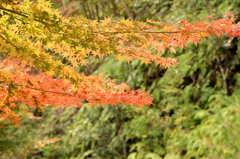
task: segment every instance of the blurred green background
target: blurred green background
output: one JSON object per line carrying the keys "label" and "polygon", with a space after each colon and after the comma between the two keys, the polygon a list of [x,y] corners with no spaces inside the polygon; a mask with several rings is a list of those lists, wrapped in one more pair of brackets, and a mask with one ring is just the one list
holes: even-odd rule
{"label": "blurred green background", "polygon": [[[178,59],[179,65],[167,69],[155,66],[154,64],[147,66],[136,60],[129,63],[122,61],[116,61],[115,57],[109,56],[101,60],[94,58],[89,59],[89,68],[83,67],[78,69],[88,75],[102,73],[107,77],[117,79],[117,83],[125,82],[130,85],[132,89],[139,89],[151,92],[155,105],[143,107],[138,107],[126,105],[114,106],[89,106],[85,104],[79,108],[54,108],[48,105],[43,112],[19,103],[19,110],[23,117],[23,121],[20,126],[15,128],[11,125],[6,125],[0,132],[0,158],[6,159],[136,159],[240,159],[240,54],[239,50],[240,42],[235,38],[230,39],[226,36],[206,38],[197,46],[190,44],[183,51],[179,50],[176,55],[167,51],[164,56],[170,56]],[[205,20],[207,15],[213,15],[214,19],[223,18],[228,11],[234,13],[237,19],[236,24],[239,20],[240,0],[234,0],[104,0],[52,0],[54,5],[64,16],[81,15],[91,19],[103,19],[107,17],[117,20],[127,18],[138,21],[145,21],[149,19],[170,23],[176,23],[180,20],[198,21]]]}

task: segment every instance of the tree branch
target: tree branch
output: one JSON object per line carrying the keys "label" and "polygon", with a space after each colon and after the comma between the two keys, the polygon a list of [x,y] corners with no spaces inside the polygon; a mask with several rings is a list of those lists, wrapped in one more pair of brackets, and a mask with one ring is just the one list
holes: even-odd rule
{"label": "tree branch", "polygon": [[132,81],[133,85],[133,89],[136,89],[135,79],[134,78],[132,68],[132,64],[131,60],[128,64],[129,66],[129,70]]}
{"label": "tree branch", "polygon": [[[26,15],[13,10],[8,9],[4,8],[0,8],[0,10],[3,10],[14,14],[27,18],[30,17]],[[33,20],[37,22],[41,23],[45,25],[49,25],[49,23],[38,20],[34,18]],[[47,20],[50,21],[52,20]]]}
{"label": "tree branch", "polygon": [[[151,31],[137,32],[129,32],[131,31],[127,32],[126,31],[120,32],[116,32],[118,31],[114,32],[102,32],[104,33],[108,33],[117,34],[124,33],[122,34],[127,33],[159,33],[163,34],[168,33],[179,33],[182,31],[174,31],[170,32],[160,31]],[[100,32],[93,32],[96,33],[102,33]],[[196,32],[192,32],[190,33],[194,33]]]}
{"label": "tree branch", "polygon": [[228,95],[227,81],[225,80],[227,80],[228,72],[228,68],[226,68],[225,72],[220,62],[220,60],[218,56],[217,55],[216,59],[221,73],[223,81],[223,89],[225,94]]}
{"label": "tree branch", "polygon": [[18,49],[18,46],[17,46],[2,36],[0,34],[0,38],[1,38],[11,45],[17,49]]}
{"label": "tree branch", "polygon": [[134,18],[134,17],[130,10],[130,9],[125,1],[126,0],[121,0],[121,1],[123,5],[123,6],[127,12],[127,13],[129,17],[133,22]]}

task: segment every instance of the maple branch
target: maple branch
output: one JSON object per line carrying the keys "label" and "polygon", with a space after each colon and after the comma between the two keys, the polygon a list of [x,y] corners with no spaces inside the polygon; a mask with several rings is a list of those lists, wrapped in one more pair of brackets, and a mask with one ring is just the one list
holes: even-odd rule
{"label": "maple branch", "polygon": [[[72,95],[67,93],[61,92],[52,91],[44,90],[38,88],[30,87],[26,85],[14,84],[15,85],[19,87],[23,87],[36,90],[43,92],[54,93],[58,94],[67,95],[73,97],[82,99],[82,98],[75,96]],[[2,85],[3,84],[10,85],[9,83],[4,81],[0,81]],[[1,84],[0,86],[2,87]]]}
{"label": "maple branch", "polygon": [[38,91],[52,93],[65,95],[77,98],[82,99],[83,99],[83,98],[72,95],[67,93],[61,92],[52,91],[44,90],[32,87],[30,87],[26,85],[22,85],[16,84],[18,86],[25,87],[31,89],[38,90]]}
{"label": "maple branch", "polygon": [[[130,32],[125,31],[121,32],[117,31],[118,32],[103,32],[106,33],[118,34],[121,33],[146,33],[144,32],[149,33],[163,33],[161,34],[170,33],[179,33],[182,31],[174,31],[170,32],[172,31],[167,32],[163,31],[151,31],[137,32],[132,32],[128,31]],[[96,33],[103,33],[101,32],[93,32]],[[190,33],[194,33],[196,32],[192,32]]]}
{"label": "maple branch", "polygon": [[[31,23],[26,23],[21,20],[20,18],[16,17],[14,18],[17,20],[18,20],[24,24],[29,24]],[[9,16],[12,15],[4,11],[3,13],[9,15]]]}
{"label": "maple branch", "polygon": [[[14,85],[18,87],[22,87],[30,89],[35,90],[42,92],[52,93],[57,94],[64,95],[80,99],[80,100],[84,100],[81,102],[91,102],[91,100],[101,101],[101,98],[92,98],[86,99],[82,97],[72,95],[68,93],[60,92],[45,90],[41,89],[28,86],[29,85],[14,84]],[[12,84],[5,81],[0,81],[1,84],[11,85]],[[125,97],[123,98],[119,97],[115,97],[121,99],[125,99],[125,100],[129,98]],[[112,99],[116,99],[114,98],[107,98],[108,100]],[[5,86],[1,86],[0,84],[0,88],[1,87],[5,88]],[[132,99],[130,96],[129,99]]]}
{"label": "maple branch", "polygon": [[17,49],[18,49],[18,46],[17,46],[2,36],[0,34],[0,38],[1,38],[11,45]]}
{"label": "maple branch", "polygon": [[[26,15],[13,10],[8,9],[4,8],[0,8],[0,10],[3,10],[17,15],[27,18],[28,18],[30,17]],[[46,25],[51,25],[49,23],[42,21],[38,20],[34,18],[33,20],[43,24]],[[50,21],[52,20],[47,20]],[[8,13],[8,15],[9,15],[9,14]]]}
{"label": "maple branch", "polygon": [[26,18],[27,18],[29,17],[25,15],[16,11],[4,8],[0,8],[0,10],[2,10],[10,12],[14,14],[16,14],[22,16]]}

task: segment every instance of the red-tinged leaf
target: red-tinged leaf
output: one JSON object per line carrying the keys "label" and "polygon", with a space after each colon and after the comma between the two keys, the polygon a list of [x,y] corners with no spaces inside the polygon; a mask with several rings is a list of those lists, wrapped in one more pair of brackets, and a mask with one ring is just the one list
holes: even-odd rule
{"label": "red-tinged leaf", "polygon": [[197,45],[200,41],[196,38],[189,38],[188,40],[193,43],[195,44],[196,47]]}
{"label": "red-tinged leaf", "polygon": [[213,19],[213,16],[211,15],[207,15],[206,18],[211,19]]}
{"label": "red-tinged leaf", "polygon": [[151,63],[152,62],[148,59],[142,59],[142,62],[147,65]]}
{"label": "red-tinged leaf", "polygon": [[179,23],[183,25],[187,25],[188,23],[188,21],[186,20],[181,20],[177,23]]}
{"label": "red-tinged leaf", "polygon": [[224,15],[228,16],[233,16],[234,14],[230,12],[229,12]]}

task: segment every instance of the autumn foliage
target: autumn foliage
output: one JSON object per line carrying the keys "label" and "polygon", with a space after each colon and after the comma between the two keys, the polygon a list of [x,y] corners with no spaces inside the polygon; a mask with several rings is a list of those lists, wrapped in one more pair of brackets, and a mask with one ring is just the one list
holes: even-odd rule
{"label": "autumn foliage", "polygon": [[[77,72],[77,68],[83,65],[88,65],[87,58],[91,56],[102,58],[107,55],[115,54],[117,60],[124,60],[129,62],[137,58],[146,64],[155,62],[157,65],[169,68],[174,64],[177,64],[177,60],[173,58],[165,58],[161,55],[167,50],[176,54],[176,48],[184,48],[189,43],[198,44],[202,38],[217,35],[228,35],[230,38],[234,36],[239,37],[239,25],[234,23],[234,17],[229,14],[224,18],[217,20],[212,20],[212,16],[208,16],[206,20],[191,23],[186,20],[182,20],[176,23],[168,24],[149,20],[145,23],[122,19],[121,21],[113,21],[108,18],[99,21],[86,19],[83,17],[72,17],[66,18],[61,16],[56,10],[52,9],[49,1],[39,0],[36,2],[25,0],[19,2],[0,0],[0,53],[3,60],[0,66],[0,117],[2,120],[9,119],[17,125],[20,122],[18,116],[14,110],[17,106],[17,102],[22,102],[30,106],[38,106],[41,110],[44,104],[55,106],[80,106],[82,103],[87,102],[92,105],[101,105],[108,104],[113,105],[122,104],[130,104],[138,106],[143,105],[152,104],[152,98],[148,93],[138,90],[130,90],[126,84],[115,84],[113,79],[104,80],[103,75],[93,76],[87,76]],[[30,71],[36,68],[41,70],[34,74]],[[62,63],[61,59],[65,59],[67,64]]]}

